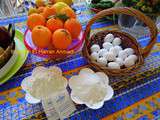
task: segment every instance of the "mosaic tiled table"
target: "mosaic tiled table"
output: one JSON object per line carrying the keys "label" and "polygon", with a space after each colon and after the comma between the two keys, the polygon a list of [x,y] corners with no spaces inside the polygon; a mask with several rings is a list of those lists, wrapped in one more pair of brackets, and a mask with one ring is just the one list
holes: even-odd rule
{"label": "mosaic tiled table", "polygon": [[[109,101],[105,102],[104,106],[100,109],[96,110],[92,110],[88,108],[84,105],[76,105],[77,111],[67,119],[74,120],[97,120],[101,119],[106,120],[150,120],[154,119],[156,120],[160,119],[160,58],[160,34],[157,39],[157,42],[149,57],[145,61],[145,65],[141,69],[141,70],[136,73],[132,75],[121,78],[110,78],[110,83],[115,90],[115,94],[113,98]],[[58,61],[43,59],[30,54],[29,55],[27,60],[23,66],[16,75],[15,75],[6,83],[0,86],[0,120],[41,120],[46,119],[46,117],[41,104],[36,104],[34,105],[28,104],[24,98],[24,92],[20,86],[22,80],[31,74],[32,69],[38,66],[42,65],[47,67],[48,66],[56,65],[62,68],[65,76],[69,78],[73,75],[77,74],[80,69],[85,67],[89,67],[87,63],[85,58],[80,54],[82,53],[77,53],[77,54],[67,59],[62,61]],[[80,13],[79,18],[83,26],[84,30],[86,23],[94,14],[89,11],[86,6],[82,3],[75,8],[82,10],[81,11],[81,15]],[[106,25],[110,29],[117,29],[115,25],[114,27],[111,22],[102,21],[94,24],[92,27],[93,30],[99,30],[106,29]],[[146,36],[141,36],[138,40],[141,46],[145,46],[149,38]],[[17,24],[17,29],[21,30],[22,35],[26,28],[23,22],[22,24]]]}

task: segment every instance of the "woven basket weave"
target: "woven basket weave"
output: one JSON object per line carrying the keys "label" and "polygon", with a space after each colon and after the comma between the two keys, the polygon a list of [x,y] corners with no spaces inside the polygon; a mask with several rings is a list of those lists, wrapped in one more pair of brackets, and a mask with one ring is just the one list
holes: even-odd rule
{"label": "woven basket weave", "polygon": [[[139,69],[144,63],[144,59],[148,56],[151,51],[152,48],[156,42],[157,34],[158,33],[157,30],[156,26],[152,20],[139,11],[132,8],[124,7],[122,8],[112,8],[101,11],[94,16],[88,23],[84,34],[85,40],[85,44],[83,50],[83,54],[86,58],[88,61],[89,65],[96,69],[96,70],[104,72],[109,75],[114,76],[120,76],[130,74]],[[102,47],[104,37],[109,33],[111,33],[116,37],[120,37],[122,40],[122,47],[125,48],[133,48],[135,52],[135,53],[138,57],[138,59],[135,65],[128,68],[116,69],[110,69],[106,67],[101,65],[95,61],[92,60],[90,55],[91,53],[90,49],[93,44],[98,44]],[[145,48],[141,48],[136,39],[130,35],[126,33],[119,31],[115,31],[109,30],[101,31],[90,36],[91,28],[92,25],[96,20],[101,18],[105,16],[111,15],[113,14],[124,14],[136,17],[137,18],[142,21],[149,27],[150,31],[150,37],[151,39],[147,46]]]}

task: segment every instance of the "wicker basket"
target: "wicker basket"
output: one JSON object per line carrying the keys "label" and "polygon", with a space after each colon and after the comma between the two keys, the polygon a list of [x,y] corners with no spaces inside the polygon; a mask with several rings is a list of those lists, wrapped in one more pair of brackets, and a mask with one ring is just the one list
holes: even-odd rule
{"label": "wicker basket", "polygon": [[[132,8],[122,7],[124,8],[112,8],[104,10],[96,14],[88,23],[84,34],[85,40],[85,44],[83,50],[83,54],[86,58],[88,61],[89,65],[96,69],[96,70],[105,72],[107,74],[113,76],[120,76],[133,73],[135,71],[141,67],[144,63],[144,59],[148,56],[151,51],[152,48],[156,42],[157,34],[157,30],[156,26],[152,20],[139,11]],[[108,33],[112,33],[115,37],[120,37],[122,40],[122,47],[126,48],[129,47],[134,49],[135,53],[138,57],[138,59],[135,65],[128,68],[118,69],[110,69],[97,63],[97,62],[92,60],[90,56],[91,52],[90,49],[93,44],[99,44],[102,48],[103,39]],[[144,22],[149,28],[150,30],[150,37],[151,39],[147,46],[145,48],[141,48],[136,39],[128,34],[120,31],[115,31],[109,30],[101,31],[95,34],[90,37],[91,26],[96,20],[101,18],[105,16],[111,15],[113,14],[124,14],[133,16]]]}

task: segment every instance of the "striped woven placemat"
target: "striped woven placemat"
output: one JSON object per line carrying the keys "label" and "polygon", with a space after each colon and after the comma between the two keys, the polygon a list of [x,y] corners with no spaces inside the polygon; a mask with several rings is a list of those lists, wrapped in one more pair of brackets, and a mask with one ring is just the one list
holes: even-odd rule
{"label": "striped woven placemat", "polygon": [[[103,118],[106,120],[145,120],[158,119],[160,112],[160,94],[159,96],[160,88],[159,86],[160,84],[160,36],[158,36],[158,42],[155,46],[150,55],[145,61],[145,65],[141,69],[141,70],[132,75],[121,78],[110,78],[110,83],[115,90],[115,94],[112,100],[106,102],[102,108],[98,110],[92,110],[88,108],[84,105],[76,105],[77,111],[73,114],[67,119],[76,120],[98,120]],[[43,109],[41,104],[32,105],[27,103],[24,98],[24,91],[19,87],[23,79],[31,74],[32,69],[36,67],[42,65],[47,67],[49,66],[56,65],[62,68],[65,76],[69,78],[73,75],[78,74],[79,70],[85,67],[89,67],[87,64],[86,59],[79,53],[63,61],[58,61],[43,59],[33,55],[30,53],[26,62],[19,72],[14,76],[6,83],[0,87],[0,120],[20,120],[24,119],[33,120],[38,120],[46,119]],[[85,29],[86,22],[91,18],[94,14],[86,8],[85,4],[80,3],[77,8],[81,10],[81,15],[78,16],[83,25],[83,29]],[[117,29],[117,26],[113,26],[111,22],[102,21],[95,23],[92,27],[94,33],[99,30],[110,29]],[[141,46],[145,46],[149,39],[147,36],[143,36],[138,40]],[[23,23],[17,25],[17,29],[19,29],[23,32],[26,28]],[[23,37],[21,33],[19,35]]]}

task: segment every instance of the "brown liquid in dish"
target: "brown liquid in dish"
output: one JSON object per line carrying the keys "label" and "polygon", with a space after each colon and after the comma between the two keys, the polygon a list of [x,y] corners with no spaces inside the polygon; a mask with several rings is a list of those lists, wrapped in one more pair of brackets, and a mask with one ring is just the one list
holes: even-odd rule
{"label": "brown liquid in dish", "polygon": [[5,50],[11,43],[11,37],[9,33],[5,27],[0,27],[0,47],[1,47]]}
{"label": "brown liquid in dish", "polygon": [[0,27],[0,68],[2,68],[8,61],[11,57],[13,53],[14,48],[15,50],[15,46],[14,42],[12,42],[10,33],[8,31],[5,27]]}

